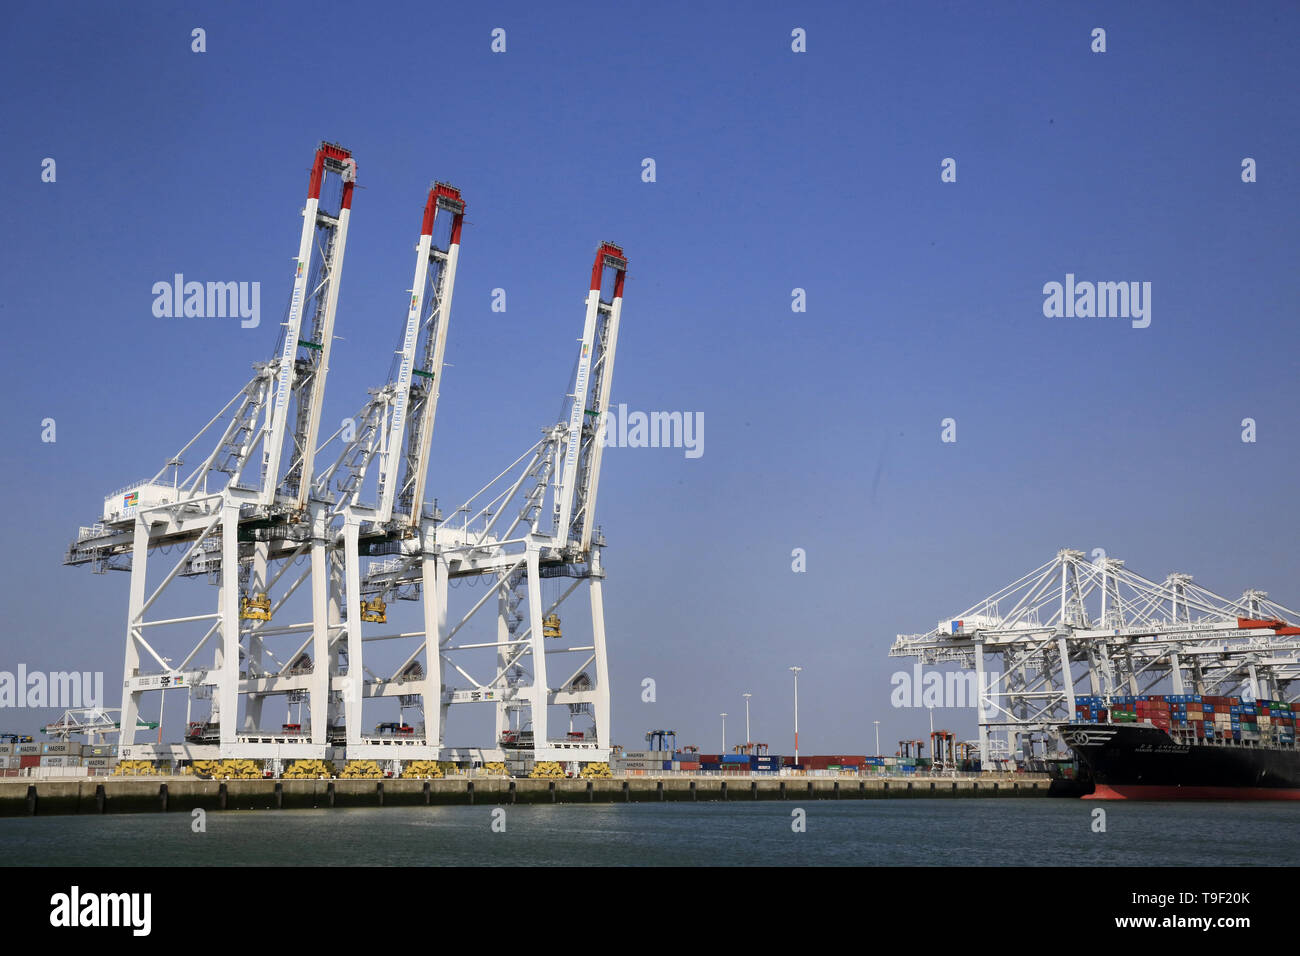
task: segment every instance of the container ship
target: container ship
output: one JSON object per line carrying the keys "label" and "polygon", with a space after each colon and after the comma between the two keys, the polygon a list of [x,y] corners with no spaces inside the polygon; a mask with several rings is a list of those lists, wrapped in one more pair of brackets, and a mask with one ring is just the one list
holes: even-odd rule
{"label": "container ship", "polygon": [[1300,750],[1296,746],[1296,720],[1290,704],[1280,701],[1194,695],[1108,697],[1086,697],[1077,699],[1075,721],[1058,727],[1066,744],[1072,748],[1095,785],[1086,799],[1215,799],[1300,800]]}

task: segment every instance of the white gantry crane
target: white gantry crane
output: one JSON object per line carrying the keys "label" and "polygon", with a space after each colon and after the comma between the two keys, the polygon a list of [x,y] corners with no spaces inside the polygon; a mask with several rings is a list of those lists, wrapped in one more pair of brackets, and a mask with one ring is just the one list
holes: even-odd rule
{"label": "white gantry crane", "polygon": [[[270,733],[260,726],[262,700],[270,693],[311,696],[313,713],[329,699],[328,669],[314,668],[306,649],[313,646],[316,661],[327,657],[324,628],[314,623],[273,629],[266,625],[292,594],[292,587],[277,588],[286,572],[311,551],[311,569],[324,576],[328,541],[308,499],[357,167],[348,149],[324,142],[315,152],[297,255],[293,259],[292,290],[275,357],[254,367],[254,377],[153,478],[129,486],[107,497],[100,522],[81,529],[64,563],[130,572],[120,757],[142,759],[173,755],[169,746],[136,743],[137,720],[145,693],[183,692],[193,700],[208,700],[209,718],[186,726],[192,756],[325,756],[324,711],[307,738],[292,723]],[[179,578],[205,577],[217,587],[216,609],[170,617],[161,609],[180,602],[169,593]],[[277,658],[266,642],[303,632],[316,636],[297,651]],[[150,555],[169,565],[156,580],[149,572]],[[240,697],[246,698],[243,724],[238,721]]]}
{"label": "white gantry crane", "polygon": [[944,619],[929,633],[897,636],[890,656],[916,658],[924,665],[956,664],[974,673],[981,762],[988,769],[993,752],[1004,748],[1031,756],[1035,746],[1055,746],[1055,727],[1074,718],[1076,695],[1120,696],[1150,693],[1232,695],[1295,700],[1292,684],[1300,675],[1300,614],[1270,600],[1265,592],[1250,589],[1233,601],[1194,584],[1190,575],[1175,572],[1158,583],[1133,572],[1116,559],[1085,560],[1083,551],[1061,550],[1054,559],[959,614]]}
{"label": "white gantry crane", "polygon": [[[586,310],[565,418],[543,430],[543,437],[444,521],[438,514],[423,520],[421,538],[406,541],[400,554],[373,565],[362,583],[363,592],[389,592],[418,585],[426,592],[426,634],[435,635],[437,652],[425,656],[426,679],[443,688],[439,708],[425,707],[426,737],[451,759],[588,761],[608,759],[610,744],[609,687],[603,609],[601,550],[605,543],[594,523],[605,426],[609,406],[627,262],[620,247],[606,242],[597,249],[586,301]],[[492,705],[496,712],[496,743],[492,748],[456,748],[443,741],[448,708],[458,704]],[[589,587],[591,638],[576,638],[576,627],[562,627],[558,609],[584,582]],[[448,582],[480,584],[481,595],[457,621],[447,622]],[[496,615],[495,641],[467,640],[460,635],[481,610],[494,604]],[[567,708],[568,730],[552,734],[548,707]],[[554,579],[557,593],[544,599],[543,582]],[[493,662],[489,667],[481,657],[486,651]]]}
{"label": "white gantry crane", "polygon": [[[398,697],[400,705],[438,713],[441,688],[437,671],[422,664],[429,659],[426,634],[437,634],[438,591],[433,560],[424,562],[424,577],[406,594],[423,597],[423,627],[417,632],[363,636],[363,625],[388,623],[384,590],[361,587],[361,558],[432,546],[432,535],[420,534],[426,515],[422,504],[430,468],[430,449],[441,382],[465,205],[457,188],[436,182],[427,196],[409,305],[387,385],[375,391],[354,420],[352,437],[318,480],[316,499],[324,503],[324,524],[331,528],[342,522],[337,535],[340,562],[323,603],[347,611],[331,627],[343,643],[332,651],[340,706],[330,716],[333,737],[346,745],[348,756],[358,759],[393,758],[394,746],[402,746],[402,757],[438,759],[438,722],[427,721],[422,735],[367,734],[364,709],[366,698]],[[367,668],[362,641],[407,640],[415,645],[401,665],[386,679]],[[363,497],[373,490],[374,502],[366,503]]]}
{"label": "white gantry crane", "polygon": [[[455,187],[435,182],[425,204],[413,285],[388,380],[340,430],[322,443],[320,423],[356,169],[349,151],[325,142],[315,154],[289,302],[274,357],[154,476],[107,497],[100,522],[81,529],[64,563],[130,573],[124,664],[121,759],[251,758],[256,759],[470,759],[605,760],[609,753],[609,693],[602,596],[601,538],[594,519],[626,264],[620,247],[605,243],[595,257],[568,412],[530,449],[446,522],[425,501],[465,204]],[[451,748],[444,741],[447,711],[453,703],[494,703],[497,733],[489,747]],[[137,729],[159,730],[168,692],[186,696],[184,743],[138,741]],[[392,699],[425,715],[416,733],[399,721],[367,733],[366,701]],[[590,587],[591,638],[577,641],[578,627],[561,628],[557,608],[584,582]],[[456,643],[457,634],[495,595],[496,641]],[[448,625],[448,588],[461,581],[483,585],[484,595],[456,624]],[[391,598],[421,601],[421,625],[411,630],[381,629]],[[100,731],[109,721],[105,714],[68,714],[59,732]],[[379,640],[399,649],[400,664],[380,668],[366,648]],[[178,593],[187,579],[216,586],[216,605]],[[487,648],[497,666],[478,680],[467,654]],[[567,733],[550,734],[547,708],[566,710]],[[158,724],[145,720],[144,696],[157,692]],[[270,718],[267,703],[284,705]],[[543,581],[556,592],[544,600]]]}

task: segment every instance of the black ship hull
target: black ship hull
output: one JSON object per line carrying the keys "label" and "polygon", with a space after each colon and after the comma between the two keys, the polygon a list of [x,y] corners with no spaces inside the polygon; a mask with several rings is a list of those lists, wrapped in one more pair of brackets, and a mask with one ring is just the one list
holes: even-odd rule
{"label": "black ship hull", "polygon": [[1300,749],[1221,743],[1180,743],[1163,730],[1146,723],[1072,723],[1059,726],[1064,739],[1087,768],[1096,785],[1094,791],[1084,799],[1235,799],[1300,800]]}

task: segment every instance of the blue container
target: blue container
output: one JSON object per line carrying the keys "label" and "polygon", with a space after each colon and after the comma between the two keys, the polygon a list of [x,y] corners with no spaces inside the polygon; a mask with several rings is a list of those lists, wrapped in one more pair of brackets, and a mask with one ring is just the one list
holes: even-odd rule
{"label": "blue container", "polygon": [[721,769],[721,764],[716,762],[700,762],[700,771],[717,771]]}
{"label": "blue container", "polygon": [[726,763],[750,763],[750,755],[744,754],[724,754],[721,758],[721,762]]}
{"label": "blue container", "polygon": [[673,761],[664,761],[663,764],[662,769],[671,771],[673,768]]}

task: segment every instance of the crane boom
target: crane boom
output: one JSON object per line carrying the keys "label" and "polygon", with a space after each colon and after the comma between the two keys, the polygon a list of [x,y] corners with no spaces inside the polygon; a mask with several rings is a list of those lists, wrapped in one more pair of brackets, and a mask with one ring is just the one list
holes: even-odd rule
{"label": "crane boom", "polygon": [[[353,193],[357,168],[349,150],[334,144],[321,143],[313,163],[288,316],[275,369],[275,381],[263,428],[263,453],[260,504],[272,505],[281,490],[293,498],[297,510],[304,508],[310,488],[314,447],[317,437]],[[320,209],[321,187],[327,173],[341,177],[342,193],[337,216]],[[280,470],[291,395],[296,398],[293,456],[282,480]],[[310,302],[315,306],[311,331],[305,339],[302,335],[303,317]]]}
{"label": "crane boom", "polygon": [[[387,525],[396,514],[398,525],[408,526],[418,521],[434,415],[444,359],[452,293],[464,206],[458,190],[444,183],[434,183],[426,203],[409,306],[387,384],[371,391],[371,397],[354,419],[356,430],[332,463],[317,473],[316,494],[323,500],[332,501],[335,515],[348,511],[378,525]],[[378,496],[373,504],[362,504],[362,495],[373,466]],[[451,213],[440,218],[439,211]]]}
{"label": "crane boom", "polygon": [[[612,378],[627,261],[621,247],[607,241],[597,249],[586,306],[586,314],[566,438],[561,481],[556,498],[556,533],[566,544],[577,540],[579,552],[586,552],[590,546],[605,424]],[[612,293],[608,301],[601,298],[607,272],[612,273]]]}
{"label": "crane boom", "polygon": [[[419,245],[410,307],[399,366],[396,398],[386,447],[389,452],[380,476],[379,522],[388,521],[392,515],[395,497],[402,517],[411,525],[418,522],[427,480],[431,440],[439,395],[465,205],[458,189],[444,183],[435,183],[428,195]],[[450,214],[450,231],[445,250],[434,245],[435,224],[439,210]],[[405,438],[404,471],[400,486],[395,479]]]}

